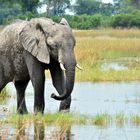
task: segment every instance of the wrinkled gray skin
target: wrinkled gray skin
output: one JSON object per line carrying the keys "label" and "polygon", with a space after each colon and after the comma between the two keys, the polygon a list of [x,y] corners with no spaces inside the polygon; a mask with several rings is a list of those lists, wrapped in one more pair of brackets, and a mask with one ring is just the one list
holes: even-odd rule
{"label": "wrinkled gray skin", "polygon": [[[74,54],[74,50],[75,40],[71,30],[66,20],[62,19],[60,23],[55,23],[51,20],[46,18],[36,18],[29,21],[24,21],[20,20],[8,26],[1,32],[0,37],[0,92],[4,88],[7,83],[13,81],[15,85],[17,92],[17,110],[19,114],[27,113],[27,110],[25,100],[25,90],[30,79],[34,89],[34,113],[42,112],[43,114],[45,105],[44,96],[44,89],[45,75],[44,73],[45,69],[49,69],[52,77],[52,81],[54,86],[59,94],[59,97],[52,93],[51,97],[57,100],[62,100],[60,104],[60,110],[65,110],[70,108],[71,100],[71,93],[73,89],[75,76],[75,70],[76,62]],[[66,69],[64,73],[59,64],[62,63]]]}

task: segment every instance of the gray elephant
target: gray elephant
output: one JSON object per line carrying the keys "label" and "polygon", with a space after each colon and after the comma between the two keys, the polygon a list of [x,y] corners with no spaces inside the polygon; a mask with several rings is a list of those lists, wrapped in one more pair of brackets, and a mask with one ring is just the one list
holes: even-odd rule
{"label": "gray elephant", "polygon": [[44,97],[44,89],[45,75],[44,73],[45,69],[49,69],[51,74],[53,84],[59,94],[59,97],[53,93],[51,97],[57,100],[61,100],[60,106],[60,110],[65,110],[70,108],[71,100],[71,93],[73,89],[75,78],[75,69],[76,65],[80,68],[77,64],[75,58],[74,52],[75,40],[71,29],[67,21],[63,18],[60,23],[54,23],[51,19],[43,18],[36,18],[28,21],[19,20],[4,28],[0,35],[0,92],[4,88],[7,83],[13,81],[17,92],[17,112],[21,114],[27,113],[27,110],[25,100],[25,90],[30,79],[34,89],[34,112],[36,113],[40,112],[43,113],[45,104]]}

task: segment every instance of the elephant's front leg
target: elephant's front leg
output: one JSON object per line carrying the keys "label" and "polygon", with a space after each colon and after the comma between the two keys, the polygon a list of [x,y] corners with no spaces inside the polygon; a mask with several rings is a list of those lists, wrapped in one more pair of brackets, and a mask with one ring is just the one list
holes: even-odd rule
{"label": "elephant's front leg", "polygon": [[44,113],[45,102],[44,99],[44,90],[45,76],[44,71],[43,64],[37,60],[37,59],[27,52],[25,54],[25,59],[28,69],[30,77],[34,90],[34,113],[37,114],[39,112]]}
{"label": "elephant's front leg", "polygon": [[34,113],[37,114],[39,112],[44,113],[45,102],[44,99],[44,87],[45,77],[43,73],[36,73],[34,77],[30,78],[32,79],[32,83],[33,85],[35,94],[34,99]]}

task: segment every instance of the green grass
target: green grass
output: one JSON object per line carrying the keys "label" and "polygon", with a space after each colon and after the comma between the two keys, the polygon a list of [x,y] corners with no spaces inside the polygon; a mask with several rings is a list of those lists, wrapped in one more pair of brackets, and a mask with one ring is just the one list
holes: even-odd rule
{"label": "green grass", "polygon": [[[43,115],[41,114],[36,115],[32,114],[24,115],[13,114],[9,114],[9,116],[3,119],[0,119],[0,133],[1,139],[8,139],[8,137],[12,135],[10,134],[11,130],[12,127],[13,131],[12,138],[15,139],[15,137],[19,137],[19,139],[22,139],[24,137],[28,138],[32,132],[31,128],[34,126],[34,130],[33,130],[38,140],[41,135],[44,135],[44,131],[46,133],[48,126],[50,127],[54,127],[54,130],[55,135],[52,136],[52,139],[64,139],[64,138],[69,132],[72,126],[77,125],[92,125],[101,128],[105,128],[110,127],[111,124],[116,125],[116,127],[122,127],[127,124],[129,125],[133,125],[140,126],[140,114],[134,115],[130,115],[128,116],[121,113],[114,115],[110,115],[106,113],[100,114],[98,114],[92,117],[80,115],[81,114],[67,113],[48,113]],[[55,130],[56,129],[57,127],[57,130]]]}
{"label": "green grass", "polygon": [[8,95],[8,91],[5,87],[0,93],[0,98],[3,97],[9,96]]}
{"label": "green grass", "polygon": [[49,125],[62,126],[66,125],[65,124],[70,126],[73,125],[85,125],[90,124],[100,126],[106,126],[112,123],[116,123],[118,125],[122,124],[122,125],[126,123],[130,123],[138,125],[140,125],[140,114],[133,115],[127,116],[122,113],[119,113],[115,115],[112,115],[112,116],[106,113],[100,114],[98,114],[92,117],[90,116],[83,115],[72,113],[48,113],[43,115],[41,114],[36,115],[32,114],[22,115],[14,114],[10,115],[7,117],[3,119],[0,119],[0,123],[1,125],[6,124],[12,124],[14,125],[18,123],[19,122],[23,124],[37,123],[41,123]]}
{"label": "green grass", "polygon": [[[130,59],[133,59],[140,58],[140,32],[138,29],[124,30],[103,29],[101,30],[80,31],[75,31],[76,41],[77,41],[75,49],[76,59],[77,57],[77,62],[82,66],[84,70],[82,71],[77,70],[76,73],[76,80],[79,81],[125,81],[140,80],[140,65],[137,65],[137,67],[135,67],[135,61],[130,61]],[[133,67],[129,67],[128,65],[128,70],[122,70],[118,71],[112,70],[104,71],[101,69],[101,65],[105,62],[107,63],[108,62],[115,61],[116,63],[120,61],[121,58],[123,64],[123,60],[124,61],[130,65],[133,65]]]}
{"label": "green grass", "polygon": [[71,125],[74,124],[85,124],[87,120],[88,117],[77,114],[65,113],[56,113],[50,114],[52,113],[48,113],[43,115],[41,114],[36,115],[32,114],[24,115],[19,115],[17,114],[11,115],[5,119],[2,119],[0,120],[1,124],[4,123],[8,123],[15,124],[19,121],[24,124],[29,123],[35,122],[48,124],[63,125],[66,123]]}
{"label": "green grass", "polygon": [[131,118],[131,122],[136,125],[140,125],[140,115],[139,114],[137,115],[132,115]]}
{"label": "green grass", "polygon": [[109,124],[111,120],[111,116],[107,114],[100,114],[96,115],[93,119],[92,117],[92,124],[95,125],[101,126],[105,126]]}
{"label": "green grass", "polygon": [[[0,138],[4,140],[5,139],[9,139],[10,136],[13,139],[23,139],[23,138],[27,139],[32,138],[31,136],[34,135],[33,137],[36,137],[37,140],[41,139],[39,138],[45,136],[44,138],[48,139],[48,138],[47,136],[48,136],[52,137],[49,139],[64,139],[67,135],[71,134],[71,127],[74,125],[92,125],[101,128],[105,128],[110,127],[111,124],[116,125],[116,127],[122,127],[127,123],[131,125],[135,125],[140,126],[140,114],[127,116],[122,113],[117,114],[112,116],[106,113],[100,114],[98,114],[92,117],[80,115],[81,114],[65,113],[46,113],[48,114],[40,115],[42,114],[35,115],[31,114],[27,115],[22,115],[12,114],[10,115],[6,118],[0,120]],[[53,131],[48,131],[49,126],[53,128]],[[46,132],[50,132],[47,135],[46,135]],[[11,127],[12,129],[12,136],[11,133]]]}

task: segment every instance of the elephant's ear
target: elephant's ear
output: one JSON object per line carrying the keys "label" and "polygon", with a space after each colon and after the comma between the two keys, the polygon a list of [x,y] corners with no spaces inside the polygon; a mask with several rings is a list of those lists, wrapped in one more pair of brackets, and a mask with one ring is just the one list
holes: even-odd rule
{"label": "elephant's ear", "polygon": [[69,26],[69,24],[65,18],[62,18],[60,22],[60,24]]}
{"label": "elephant's ear", "polygon": [[20,40],[25,50],[27,50],[29,52],[40,61],[44,63],[45,63],[49,64],[50,62],[50,57],[46,42],[46,37],[44,32],[43,29],[39,23],[28,23],[23,29],[19,35],[20,36]]}

